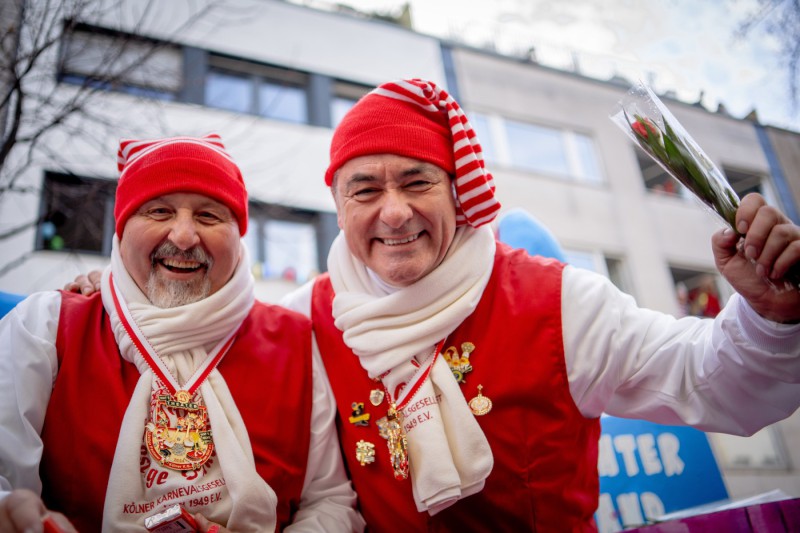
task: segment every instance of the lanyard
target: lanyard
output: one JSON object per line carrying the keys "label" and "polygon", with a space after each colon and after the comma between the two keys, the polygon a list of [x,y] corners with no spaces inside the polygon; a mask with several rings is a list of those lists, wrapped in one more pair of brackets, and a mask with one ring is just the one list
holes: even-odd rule
{"label": "lanyard", "polygon": [[109,279],[114,304],[120,320],[128,335],[150,368],[167,388],[174,398],[178,392],[187,391],[190,398],[208,376],[216,367],[227,352],[235,339],[238,328],[233,330],[220,341],[182,387],[180,385],[142,332],[132,317],[122,294],[114,283],[112,274]]}

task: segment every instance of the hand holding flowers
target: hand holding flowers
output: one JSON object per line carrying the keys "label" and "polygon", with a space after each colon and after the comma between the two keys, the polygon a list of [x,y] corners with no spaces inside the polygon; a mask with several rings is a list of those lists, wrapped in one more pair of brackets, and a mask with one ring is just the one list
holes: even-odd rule
{"label": "hand holding flowers", "polygon": [[[748,200],[748,209],[737,218],[740,201],[736,193],[719,170],[652,91],[640,82],[632,88],[620,102],[619,109],[610,117],[628,136],[666,171],[692,192],[705,205],[724,220],[732,231],[728,238],[738,245],[739,255],[750,263],[749,270],[756,273],[762,292],[764,282],[779,291],[793,288],[800,292],[800,258],[797,250],[800,246],[800,229],[777,210],[766,205],[759,195],[758,205],[767,209],[759,219],[750,207],[755,202]],[[771,218],[773,227],[786,234],[781,249],[776,253],[777,236],[770,241],[762,228]],[[721,272],[739,289],[727,274],[734,273],[733,267],[726,273],[720,264],[718,244],[715,240],[715,254]],[[741,268],[736,268],[736,276],[746,275]],[[749,235],[757,228],[760,233]],[[751,224],[757,221],[757,227]]]}

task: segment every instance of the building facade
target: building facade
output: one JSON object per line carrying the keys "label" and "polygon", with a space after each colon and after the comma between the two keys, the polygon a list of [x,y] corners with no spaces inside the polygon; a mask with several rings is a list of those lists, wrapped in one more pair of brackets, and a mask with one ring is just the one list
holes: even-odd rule
{"label": "building facade", "polygon": [[[706,288],[722,305],[731,291],[715,272],[709,237],[723,224],[671,180],[608,119],[629,84],[597,79],[439,40],[387,22],[349,14],[325,12],[278,1],[229,0],[206,5],[203,12],[182,2],[165,3],[155,15],[142,7],[145,3],[127,0],[123,9],[84,12],[38,64],[39,75],[28,87],[66,103],[91,91],[83,113],[72,115],[42,133],[34,150],[12,150],[2,172],[14,175],[15,188],[0,195],[0,290],[23,294],[60,287],[80,273],[107,265],[113,237],[113,201],[117,174],[115,157],[118,139],[219,133],[241,168],[251,197],[249,232],[245,237],[260,299],[272,301],[326,268],[327,249],[338,231],[333,202],[323,180],[333,128],[360,96],[380,82],[413,76],[434,80],[455,94],[478,131],[505,210],[523,207],[549,227],[564,247],[571,263],[605,274],[643,306],[674,314],[701,313],[691,296]],[[664,98],[665,103],[740,192],[759,191],[796,220],[800,198],[800,134],[708,111],[700,106]],[[777,488],[800,498],[800,450],[789,444],[800,439],[798,414],[748,440],[711,436],[730,494],[739,497]],[[26,114],[38,113],[36,99],[24,102]],[[28,14],[43,2],[27,2]]]}

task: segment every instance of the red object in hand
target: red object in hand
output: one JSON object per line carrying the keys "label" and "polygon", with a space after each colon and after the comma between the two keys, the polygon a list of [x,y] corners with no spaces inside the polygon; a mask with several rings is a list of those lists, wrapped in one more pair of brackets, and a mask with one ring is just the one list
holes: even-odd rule
{"label": "red object in hand", "polygon": [[64,533],[64,531],[56,522],[52,515],[47,515],[42,521],[43,529],[44,533]]}

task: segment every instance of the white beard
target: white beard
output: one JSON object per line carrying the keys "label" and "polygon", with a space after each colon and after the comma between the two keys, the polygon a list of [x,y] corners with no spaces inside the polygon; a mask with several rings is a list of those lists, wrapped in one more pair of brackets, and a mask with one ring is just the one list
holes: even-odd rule
{"label": "white beard", "polygon": [[211,283],[207,274],[201,278],[185,281],[164,280],[155,270],[152,270],[148,278],[145,289],[146,294],[151,303],[160,308],[172,308],[196,302],[205,298],[210,294],[211,288]]}

